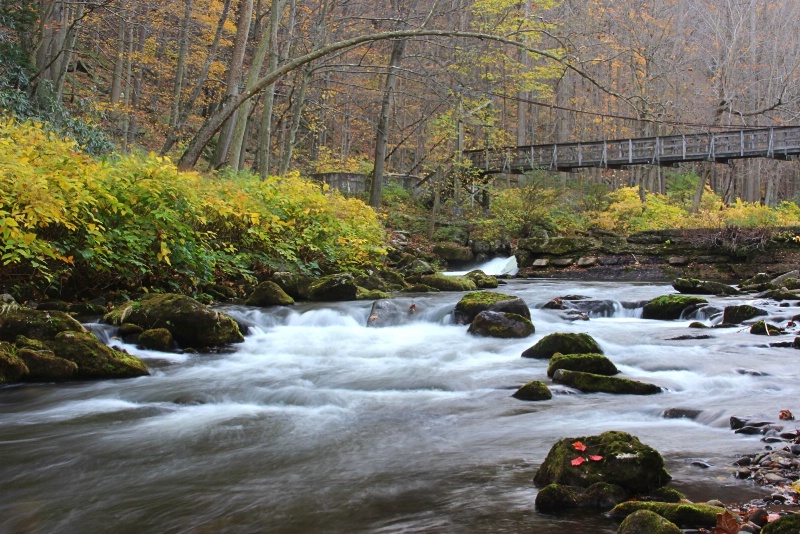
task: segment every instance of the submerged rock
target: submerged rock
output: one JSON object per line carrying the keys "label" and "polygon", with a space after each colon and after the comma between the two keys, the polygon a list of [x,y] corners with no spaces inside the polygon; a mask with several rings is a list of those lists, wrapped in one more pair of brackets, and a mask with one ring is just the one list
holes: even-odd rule
{"label": "submerged rock", "polygon": [[648,395],[661,393],[663,389],[653,384],[646,383],[624,378],[613,377],[583,372],[560,369],[554,372],[553,379],[556,382],[577,389],[585,393],[593,393],[597,392],[619,394]]}
{"label": "submerged rock", "polygon": [[563,439],[554,444],[534,477],[534,483],[538,486],[544,486],[553,483],[586,488],[598,482],[620,486],[625,491],[633,495],[642,494],[665,485],[672,479],[664,467],[664,461],[660,454],[653,448],[640,442],[638,438],[625,432],[609,431],[598,435]]}
{"label": "submerged rock", "polygon": [[646,319],[669,320],[676,320],[680,318],[685,311],[707,304],[707,300],[702,298],[683,295],[664,295],[651,300],[643,307],[642,318]]}
{"label": "submerged rock", "polygon": [[457,324],[470,324],[480,312],[486,311],[505,312],[517,314],[529,320],[531,317],[529,308],[523,299],[518,297],[490,291],[473,291],[464,295],[456,305],[453,312],[454,320]]}
{"label": "submerged rock", "polygon": [[513,397],[525,401],[535,401],[550,400],[552,397],[552,393],[544,382],[538,381],[532,381],[519,388],[512,396]]}
{"label": "submerged rock", "polygon": [[601,354],[590,353],[582,354],[567,354],[555,353],[551,359],[547,371],[547,375],[552,378],[555,372],[560,369],[585,372],[608,376],[615,375],[619,372],[615,365],[605,356]]}
{"label": "submerged rock", "polygon": [[486,337],[507,338],[522,338],[527,337],[535,332],[535,328],[529,319],[518,314],[506,312],[488,311],[483,311],[478,314],[470,325],[468,332],[477,335]]}
{"label": "submerged rock", "polygon": [[554,333],[546,336],[540,340],[534,345],[523,352],[522,357],[528,358],[547,359],[551,358],[555,353],[568,354],[584,354],[588,353],[603,354],[602,350],[594,339],[586,333]]}

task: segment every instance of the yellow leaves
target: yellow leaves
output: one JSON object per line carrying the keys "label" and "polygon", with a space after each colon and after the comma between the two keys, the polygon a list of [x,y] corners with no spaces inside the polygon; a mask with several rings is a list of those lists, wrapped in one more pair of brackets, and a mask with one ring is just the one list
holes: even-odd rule
{"label": "yellow leaves", "polygon": [[160,241],[160,251],[156,254],[158,261],[163,261],[169,265],[171,265],[170,257],[171,251],[165,241]]}

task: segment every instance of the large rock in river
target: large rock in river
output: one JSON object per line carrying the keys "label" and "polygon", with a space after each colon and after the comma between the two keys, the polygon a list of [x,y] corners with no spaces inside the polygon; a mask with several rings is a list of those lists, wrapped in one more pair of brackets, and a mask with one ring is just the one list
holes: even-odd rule
{"label": "large rock in river", "polygon": [[560,369],[598,374],[599,375],[610,376],[620,373],[612,361],[602,354],[585,353],[587,354],[566,354],[556,353],[550,360],[547,371],[547,375],[552,378],[556,371]]}
{"label": "large rock in river", "polygon": [[740,293],[739,290],[729,285],[718,282],[710,281],[705,281],[697,279],[678,278],[672,282],[673,288],[681,293],[686,294],[718,295],[720,296],[735,295]]}
{"label": "large rock in river", "polygon": [[640,510],[630,515],[623,520],[616,534],[682,534],[683,532],[677,525],[654,512],[647,510]]}
{"label": "large rock in river", "polygon": [[528,358],[547,359],[551,358],[555,353],[568,354],[585,354],[589,353],[602,354],[603,352],[595,340],[587,334],[583,333],[554,333],[546,336],[540,340],[534,345],[523,352],[522,357]]}
{"label": "large rock in river", "polygon": [[534,326],[529,319],[517,314],[513,313],[490,311],[483,311],[477,315],[469,327],[468,332],[472,334],[486,337],[507,338],[522,338],[527,337],[535,332]]}
{"label": "large rock in river", "polygon": [[474,291],[477,287],[475,282],[464,276],[448,276],[438,273],[434,274],[424,275],[420,277],[419,282],[430,287],[443,291]]}
{"label": "large rock in river", "polygon": [[294,299],[283,290],[280,285],[272,281],[265,281],[258,284],[246,301],[246,305],[258,307],[279,306],[284,306],[291,305],[295,303]]}
{"label": "large rock in river", "polygon": [[315,301],[341,301],[356,300],[357,286],[355,279],[350,273],[340,273],[323,277],[311,283],[308,290],[308,299]]}
{"label": "large rock in river", "polygon": [[524,317],[529,320],[531,317],[529,308],[525,301],[518,297],[490,291],[474,291],[464,295],[454,308],[454,319],[457,324],[470,324],[480,312],[487,311],[504,312],[513,313]]}
{"label": "large rock in river", "polygon": [[57,334],[64,331],[79,332],[86,332],[85,328],[76,320],[65,312],[57,311],[42,311],[19,307],[0,314],[0,341],[15,342],[18,335],[42,341],[53,340]]}
{"label": "large rock in river", "polygon": [[651,300],[644,306],[642,316],[645,319],[672,320],[676,320],[680,318],[685,311],[709,303],[704,298],[682,295],[664,295]]}
{"label": "large rock in river", "polygon": [[132,323],[146,329],[157,328],[166,328],[171,332],[176,342],[183,348],[191,347],[197,349],[220,346],[230,343],[236,343],[244,340],[236,322],[229,316],[204,305],[189,297],[176,294],[154,294],[143,300],[125,303],[103,317],[104,322],[117,325],[124,323]]}
{"label": "large rock in river", "polygon": [[598,482],[618,485],[633,495],[644,494],[669,482],[671,477],[664,468],[664,461],[660,454],[653,448],[640,442],[638,438],[627,433],[618,431],[609,431],[595,436],[562,439],[553,445],[546,458],[534,477],[535,484],[541,487],[553,483],[586,488]]}
{"label": "large rock in river", "polygon": [[663,391],[659,386],[629,379],[563,369],[559,369],[553,373],[553,381],[579,390],[585,393],[600,393],[646,395],[657,394]]}
{"label": "large rock in river", "polygon": [[726,306],[723,313],[723,324],[739,324],[758,316],[768,315],[768,312],[762,309],[747,305]]}
{"label": "large rock in river", "polygon": [[139,358],[120,351],[115,350],[102,343],[94,334],[87,332],[61,332],[50,344],[56,356],[74,362],[77,366],[76,378],[83,379],[118,378],[128,378],[149,375],[147,368]]}

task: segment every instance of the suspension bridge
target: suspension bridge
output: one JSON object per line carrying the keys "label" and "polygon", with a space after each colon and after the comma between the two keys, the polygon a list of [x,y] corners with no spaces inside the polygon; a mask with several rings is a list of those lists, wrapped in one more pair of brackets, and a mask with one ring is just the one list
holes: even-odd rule
{"label": "suspension bridge", "polygon": [[464,158],[487,175],[500,173],[519,174],[539,169],[566,172],[570,172],[582,168],[599,168],[618,169],[635,165],[676,166],[680,163],[710,161],[720,163],[727,163],[734,159],[753,158],[766,158],[787,160],[800,154],[800,126],[757,128],[724,132],[661,136],[585,142],[559,143],[464,151]]}

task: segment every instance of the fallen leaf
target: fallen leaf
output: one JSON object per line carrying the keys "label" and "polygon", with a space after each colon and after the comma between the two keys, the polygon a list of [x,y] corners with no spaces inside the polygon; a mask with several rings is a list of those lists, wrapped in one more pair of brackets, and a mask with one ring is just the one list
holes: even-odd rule
{"label": "fallen leaf", "polygon": [[574,466],[578,466],[585,462],[586,460],[585,458],[581,457],[577,457],[571,461],[571,464]]}
{"label": "fallen leaf", "polygon": [[586,447],[582,442],[578,441],[577,441],[572,444],[575,449],[582,452],[586,450]]}
{"label": "fallen leaf", "polygon": [[604,458],[602,456],[596,455],[590,455],[589,458],[590,460],[595,461],[600,461]]}
{"label": "fallen leaf", "polygon": [[716,525],[714,530],[714,534],[736,534],[740,532],[740,526],[737,517],[729,511],[727,509],[725,512],[716,515]]}

